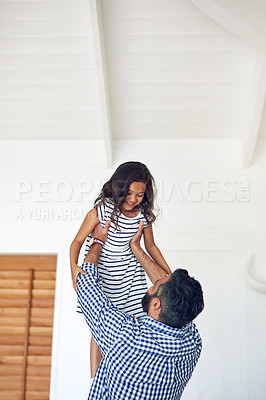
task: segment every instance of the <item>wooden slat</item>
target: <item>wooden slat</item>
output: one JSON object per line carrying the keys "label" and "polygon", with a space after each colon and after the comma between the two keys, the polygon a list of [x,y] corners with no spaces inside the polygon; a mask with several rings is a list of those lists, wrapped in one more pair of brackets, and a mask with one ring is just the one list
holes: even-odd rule
{"label": "wooden slat", "polygon": [[34,391],[36,390],[41,392],[46,391],[47,391],[47,388],[49,388],[50,381],[50,377],[42,376],[43,377],[35,376],[29,376],[31,377],[27,377],[26,388],[27,391]]}
{"label": "wooden slat", "polygon": [[29,365],[46,366],[50,366],[51,364],[51,356],[42,356],[32,355],[27,357],[27,364]]}
{"label": "wooden slat", "polygon": [[13,326],[15,327],[10,327],[0,326],[0,335],[7,336],[5,335],[15,336],[19,336],[24,335],[25,331],[25,327],[19,327]]}
{"label": "wooden slat", "polygon": [[3,345],[23,345],[24,341],[24,337],[23,334],[19,335],[15,335],[5,334],[6,335],[1,334],[0,337],[0,343]]}
{"label": "wooden slat", "polygon": [[0,299],[14,299],[12,298],[21,299],[27,299],[29,290],[25,289],[0,289]]}
{"label": "wooden slat", "polygon": [[[1,270],[0,268],[0,280],[10,280],[13,278],[21,280],[28,280],[28,271],[23,271],[21,270],[17,271],[9,270],[11,271]],[[36,270],[35,275],[35,279],[38,280],[50,280],[54,281],[56,277],[56,272],[52,271],[42,271]]]}
{"label": "wooden slat", "polygon": [[29,342],[30,346],[50,346],[52,341],[52,337],[50,336],[41,336],[35,335],[37,336],[30,336],[29,338]]}
{"label": "wooden slat", "polygon": [[22,365],[12,364],[8,365],[0,365],[0,376],[17,376],[21,377],[22,371]]}
{"label": "wooden slat", "polygon": [[[53,309],[49,308],[32,308],[31,311],[31,317],[41,317],[39,316],[45,317],[49,317],[53,319]],[[1,312],[0,314],[1,316]]]}
{"label": "wooden slat", "polygon": [[0,316],[19,317],[25,317],[26,315],[26,308],[22,309],[24,308],[17,309],[19,308],[12,308],[8,307],[10,308],[0,308]]}
{"label": "wooden slat", "polygon": [[27,391],[26,394],[25,400],[49,400],[49,391],[42,392],[36,391]]}
{"label": "wooden slat", "polygon": [[[18,289],[24,289],[24,290],[28,288],[28,282],[29,281],[20,279],[20,280],[16,279],[10,280],[5,279],[7,280],[0,280],[0,289],[2,290],[6,289],[7,290],[13,289],[11,290]],[[33,285],[34,289],[37,290],[41,289],[48,290],[53,290],[54,292],[55,287],[55,283],[54,281],[44,280],[34,280]],[[1,296],[1,291],[0,294]],[[7,296],[2,296],[5,297]]]}
{"label": "wooden slat", "polygon": [[6,376],[0,375],[0,390],[8,390],[12,389],[12,390],[16,389],[20,390],[21,386],[21,380],[20,376],[12,376],[12,379],[8,379],[8,376]]}
{"label": "wooden slat", "polygon": [[[28,353],[30,355],[38,355],[51,356],[51,350],[52,350],[51,346],[29,346]],[[1,351],[1,347],[0,346],[0,351]],[[1,352],[0,353],[1,355]]]}
{"label": "wooden slat", "polygon": [[36,270],[34,275],[36,280],[55,280],[56,278],[56,272],[50,271],[40,271]]}
{"label": "wooden slat", "polygon": [[23,318],[13,316],[11,317],[4,316],[0,316],[0,326],[5,326],[7,327],[12,326],[25,327],[26,319],[26,317],[21,317]]}
{"label": "wooden slat", "polygon": [[22,308],[26,309],[27,301],[26,297],[25,299],[7,298],[3,299],[3,298],[0,299],[1,307],[7,307],[5,308],[11,307]]}
{"label": "wooden slat", "polygon": [[[32,305],[33,309],[36,308],[44,308],[49,310],[53,312],[54,304],[54,299],[52,298],[35,298],[33,299],[32,300]],[[24,312],[26,308],[25,309],[26,301],[28,299],[2,299],[0,298],[1,307],[3,307],[9,309],[9,307],[13,307],[12,308],[16,307],[20,309],[24,309],[23,313]]]}
{"label": "wooden slat", "polygon": [[54,304],[54,300],[53,298],[47,299],[49,298],[43,299],[37,298],[33,298],[32,301],[32,308],[52,308],[53,310]]}
{"label": "wooden slat", "polygon": [[[4,335],[2,336],[9,335],[14,336],[18,335],[19,336],[24,334],[25,332],[25,327],[11,326],[0,326],[0,335]],[[43,327],[35,326],[31,326],[30,329],[30,336],[46,336],[52,337],[52,327],[46,327],[48,326]]]}
{"label": "wooden slat", "polygon": [[0,255],[0,270],[23,270],[28,269],[54,271],[56,270],[56,265],[57,255],[11,255],[13,256],[7,255]]}
{"label": "wooden slat", "polygon": [[33,299],[53,299],[54,297],[54,290],[49,290],[33,289],[32,295],[33,297]]}
{"label": "wooden slat", "polygon": [[[4,270],[0,270],[0,280],[11,280],[13,276],[15,279],[19,279],[28,280],[28,271],[15,271],[15,272],[11,270],[9,271]],[[1,259],[1,255],[0,257]]]}
{"label": "wooden slat", "polygon": [[32,317],[31,320],[31,326],[34,327],[43,327],[41,326],[52,327],[53,325],[53,318],[49,317],[45,317],[42,316],[38,317]]}
{"label": "wooden slat", "polygon": [[0,391],[0,399],[7,400],[20,400],[20,391],[16,391],[14,390],[10,391],[6,391],[2,390],[4,391]]}
{"label": "wooden slat", "polygon": [[12,355],[12,356],[5,355],[1,355],[0,358],[0,364],[4,365],[5,364],[13,364],[22,365],[23,360],[23,356],[16,356]]}
{"label": "wooden slat", "polygon": [[7,279],[0,281],[0,289],[27,289],[28,287],[28,280],[24,279],[15,279],[15,276],[14,279]]}
{"label": "wooden slat", "polygon": [[52,335],[53,329],[49,327],[30,327],[30,336],[43,336],[50,337],[51,339]]}
{"label": "wooden slat", "polygon": [[53,280],[34,280],[33,284],[33,288],[37,290],[38,289],[46,289],[53,290],[54,292],[55,286],[55,281]]}
{"label": "wooden slat", "polygon": [[50,366],[44,365],[28,365],[27,371],[27,375],[28,377],[35,376],[44,376],[49,377],[50,375]]}
{"label": "wooden slat", "polygon": [[23,353],[23,346],[13,345],[2,345],[1,343],[0,348],[0,355],[22,355]]}

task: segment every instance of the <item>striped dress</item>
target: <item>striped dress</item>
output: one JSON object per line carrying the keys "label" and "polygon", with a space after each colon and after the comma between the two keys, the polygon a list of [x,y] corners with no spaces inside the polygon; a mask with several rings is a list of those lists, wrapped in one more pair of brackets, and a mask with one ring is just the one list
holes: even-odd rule
{"label": "striped dress", "polygon": [[[112,222],[108,232],[108,237],[102,249],[98,264],[98,271],[100,279],[100,284],[104,292],[118,309],[126,313],[133,315],[138,318],[144,315],[142,307],[141,301],[147,290],[147,284],[144,270],[132,252],[130,246],[130,241],[138,229],[140,221],[144,221],[144,227],[147,227],[147,221],[141,211],[138,215],[132,218],[124,216],[122,213],[119,217],[118,224],[120,229],[116,229],[114,223]],[[107,220],[111,218],[111,214],[113,210],[113,204],[111,200],[106,200],[105,203],[97,208],[99,220],[103,228]],[[88,236],[86,243],[85,258],[88,252],[91,236]]]}

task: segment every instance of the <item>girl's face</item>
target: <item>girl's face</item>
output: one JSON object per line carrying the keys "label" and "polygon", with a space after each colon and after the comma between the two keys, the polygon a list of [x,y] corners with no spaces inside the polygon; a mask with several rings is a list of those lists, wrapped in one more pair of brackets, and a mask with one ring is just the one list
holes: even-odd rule
{"label": "girl's face", "polygon": [[125,201],[123,205],[122,206],[125,210],[130,211],[134,209],[137,205],[141,203],[144,197],[145,192],[146,188],[146,184],[142,182],[134,182],[130,184],[127,196]]}

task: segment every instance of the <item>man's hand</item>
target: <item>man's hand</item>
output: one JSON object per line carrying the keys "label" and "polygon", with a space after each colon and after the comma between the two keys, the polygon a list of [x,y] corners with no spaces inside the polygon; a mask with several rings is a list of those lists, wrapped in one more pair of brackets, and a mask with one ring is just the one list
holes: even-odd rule
{"label": "man's hand", "polygon": [[138,231],[136,233],[133,237],[130,242],[131,250],[132,248],[133,247],[140,247],[140,241],[143,231],[144,226],[144,222],[142,220],[139,225]]}
{"label": "man's hand", "polygon": [[[91,245],[88,253],[84,261],[84,262],[88,263],[92,263],[97,266],[101,252],[102,248],[101,244],[94,243],[96,244]],[[92,233],[93,237],[98,239],[104,242],[107,240],[108,232],[111,222],[109,219],[106,223],[104,228],[99,224],[97,224]]]}
{"label": "man's hand", "polygon": [[92,234],[93,234],[93,237],[99,239],[104,242],[107,240],[108,233],[109,227],[110,229],[111,220],[108,220],[103,228],[100,223],[96,225]]}

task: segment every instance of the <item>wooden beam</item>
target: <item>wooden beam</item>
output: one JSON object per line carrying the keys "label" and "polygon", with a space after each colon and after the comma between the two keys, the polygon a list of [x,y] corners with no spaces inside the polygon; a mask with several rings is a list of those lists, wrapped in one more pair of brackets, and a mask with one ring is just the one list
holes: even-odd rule
{"label": "wooden beam", "polygon": [[103,22],[101,4],[100,0],[90,0],[90,9],[92,28],[97,70],[100,99],[101,110],[103,127],[103,131],[106,154],[106,162],[108,167],[112,167],[113,157],[113,143],[112,124],[110,104],[109,89],[106,58],[104,39]]}
{"label": "wooden beam", "polygon": [[236,35],[254,48],[261,52],[266,52],[266,37],[259,32],[255,27],[251,26],[230,11],[225,7],[221,5],[214,0],[189,0],[206,15],[216,22]]}
{"label": "wooden beam", "polygon": [[247,107],[245,122],[243,128],[242,153],[242,166],[247,167],[251,165],[253,160],[257,140],[265,101],[266,83],[266,60],[265,56],[266,52],[266,38],[255,28],[249,25],[237,16],[221,5],[214,0],[189,0],[206,15],[237,36],[258,51],[256,68],[254,74],[254,80],[252,83],[252,89]]}
{"label": "wooden beam", "polygon": [[29,272],[28,291],[27,317],[24,338],[23,364],[23,371],[22,375],[21,396],[20,395],[21,400],[25,400],[26,398],[26,391],[27,369],[28,352],[29,346],[29,336],[31,321],[31,314],[32,296],[33,284],[34,274],[34,270],[30,268]]}
{"label": "wooden beam", "polygon": [[242,166],[246,168],[247,167],[251,166],[254,156],[254,154],[259,133],[260,126],[264,108],[266,88],[266,56],[259,54],[258,56],[257,65],[254,74],[254,81],[252,85],[252,92],[249,98],[249,102],[247,107],[247,111],[245,120],[245,124],[243,127],[244,133],[242,143]]}

